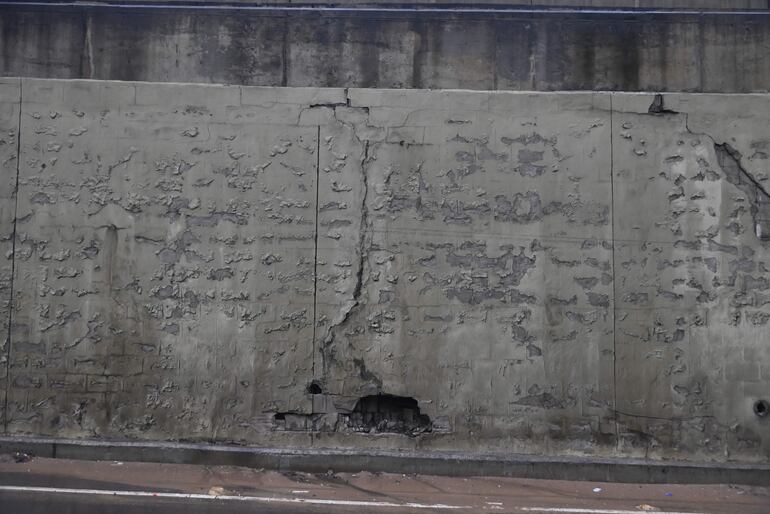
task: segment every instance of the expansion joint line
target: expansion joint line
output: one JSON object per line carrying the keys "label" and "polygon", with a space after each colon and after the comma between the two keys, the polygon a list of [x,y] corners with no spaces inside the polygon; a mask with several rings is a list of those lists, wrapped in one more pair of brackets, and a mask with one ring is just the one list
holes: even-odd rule
{"label": "expansion joint line", "polygon": [[19,111],[17,127],[16,164],[16,174],[13,193],[14,195],[14,210],[13,225],[11,237],[12,250],[11,255],[11,272],[9,288],[8,307],[8,326],[5,343],[6,347],[6,373],[5,396],[3,409],[4,433],[8,434],[9,402],[9,398],[11,378],[10,372],[11,366],[11,337],[13,320],[14,300],[14,292],[17,228],[19,185],[21,151],[20,145],[21,137],[22,109],[23,99],[22,78],[19,78]]}
{"label": "expansion joint line", "polygon": [[612,299],[612,317],[613,329],[612,333],[613,351],[613,378],[612,389],[613,393],[612,406],[613,417],[615,429],[615,438],[616,450],[619,446],[619,426],[617,410],[617,325],[617,306],[618,296],[616,258],[615,217],[616,212],[615,209],[614,194],[615,190],[614,181],[614,122],[613,95],[611,92],[609,96],[610,108],[610,158],[611,218],[610,232],[612,253],[611,255],[612,263],[612,286],[613,290]]}

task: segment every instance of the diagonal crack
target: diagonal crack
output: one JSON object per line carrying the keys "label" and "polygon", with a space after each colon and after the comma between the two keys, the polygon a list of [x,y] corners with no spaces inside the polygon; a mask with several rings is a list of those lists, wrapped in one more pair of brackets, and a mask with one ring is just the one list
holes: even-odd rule
{"label": "diagonal crack", "polygon": [[719,144],[715,143],[715,148],[720,165],[724,169],[728,159],[729,158],[740,173],[739,178],[743,177],[750,183],[765,197],[770,198],[770,196],[764,186],[757,181],[749,171],[745,170],[739,161],[742,157],[739,151],[735,149],[728,143]]}
{"label": "diagonal crack", "polygon": [[750,209],[754,223],[756,237],[763,241],[770,241],[770,195],[765,187],[741,164],[742,154],[736,149],[726,142],[721,143],[709,134],[701,132],[695,132],[690,129],[688,112],[682,113],[666,108],[663,94],[656,94],[648,109],[648,114],[655,115],[671,114],[676,115],[683,115],[685,127],[688,133],[708,138],[713,144],[718,163],[729,183],[748,195],[751,204]]}
{"label": "diagonal crack", "polygon": [[748,195],[751,202],[751,212],[755,226],[755,233],[760,240],[770,240],[770,195],[764,187],[741,164],[741,156],[740,152],[727,143],[715,143],[714,147],[719,165],[725,174],[727,181]]}

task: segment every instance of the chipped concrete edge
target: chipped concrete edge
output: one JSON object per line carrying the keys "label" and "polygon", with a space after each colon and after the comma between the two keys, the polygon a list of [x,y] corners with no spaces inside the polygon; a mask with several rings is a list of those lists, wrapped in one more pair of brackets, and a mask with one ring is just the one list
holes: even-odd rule
{"label": "chipped concrete edge", "polygon": [[82,460],[107,460],[158,463],[241,466],[279,471],[322,472],[377,472],[458,476],[499,476],[519,478],[634,483],[739,484],[761,486],[770,485],[770,464],[754,464],[666,461],[507,454],[482,454],[344,449],[303,449],[140,441],[116,441],[21,437],[0,437],[0,453],[23,452],[37,457]]}

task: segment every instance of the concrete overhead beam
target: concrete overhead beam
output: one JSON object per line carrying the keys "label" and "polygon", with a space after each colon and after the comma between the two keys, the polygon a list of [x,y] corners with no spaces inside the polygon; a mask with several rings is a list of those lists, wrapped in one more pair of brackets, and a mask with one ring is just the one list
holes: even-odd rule
{"label": "concrete overhead beam", "polygon": [[[189,4],[269,6],[313,6],[364,7],[368,6],[379,7],[407,7],[411,6],[457,8],[491,7],[496,8],[517,8],[532,7],[590,9],[650,9],[727,11],[768,9],[768,0],[467,0],[463,1],[455,0],[294,0],[190,0],[183,1],[133,0],[124,0],[118,3],[135,4]],[[61,3],[48,0],[35,0],[39,3]],[[117,3],[99,0],[93,3],[113,4]]]}
{"label": "concrete overhead beam", "polygon": [[186,5],[66,5],[17,3],[0,5],[0,75],[48,78],[76,78],[141,81],[235,84],[239,85],[500,90],[589,90],[710,92],[731,93],[764,92],[770,88],[770,11],[692,12],[583,11],[535,9],[482,9],[322,8],[299,8],[291,6]]}

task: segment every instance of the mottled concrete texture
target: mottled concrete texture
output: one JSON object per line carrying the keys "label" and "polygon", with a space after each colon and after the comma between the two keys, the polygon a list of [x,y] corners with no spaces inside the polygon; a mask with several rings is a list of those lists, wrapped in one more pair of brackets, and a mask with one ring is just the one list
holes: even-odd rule
{"label": "mottled concrete texture", "polygon": [[[770,97],[762,95],[535,93],[238,87],[5,78],[0,89],[3,169],[2,231],[17,238],[3,237],[4,277],[14,267],[5,428],[8,435],[245,442],[259,445],[484,451],[766,462],[770,453],[769,418],[754,414],[755,402],[768,396],[770,353],[766,338],[770,312],[770,218],[766,185]],[[17,203],[14,199],[17,133],[21,133]]]}
{"label": "mottled concrete texture", "polygon": [[370,9],[327,10],[321,9],[291,10],[277,6],[254,9],[145,6],[63,5],[0,5],[0,75],[48,78],[210,83],[267,86],[565,91],[580,90],[717,92],[767,92],[770,84],[770,13],[766,10],[753,13],[715,12],[668,14],[589,12],[554,12],[546,10],[453,12],[449,10],[422,11]]}

